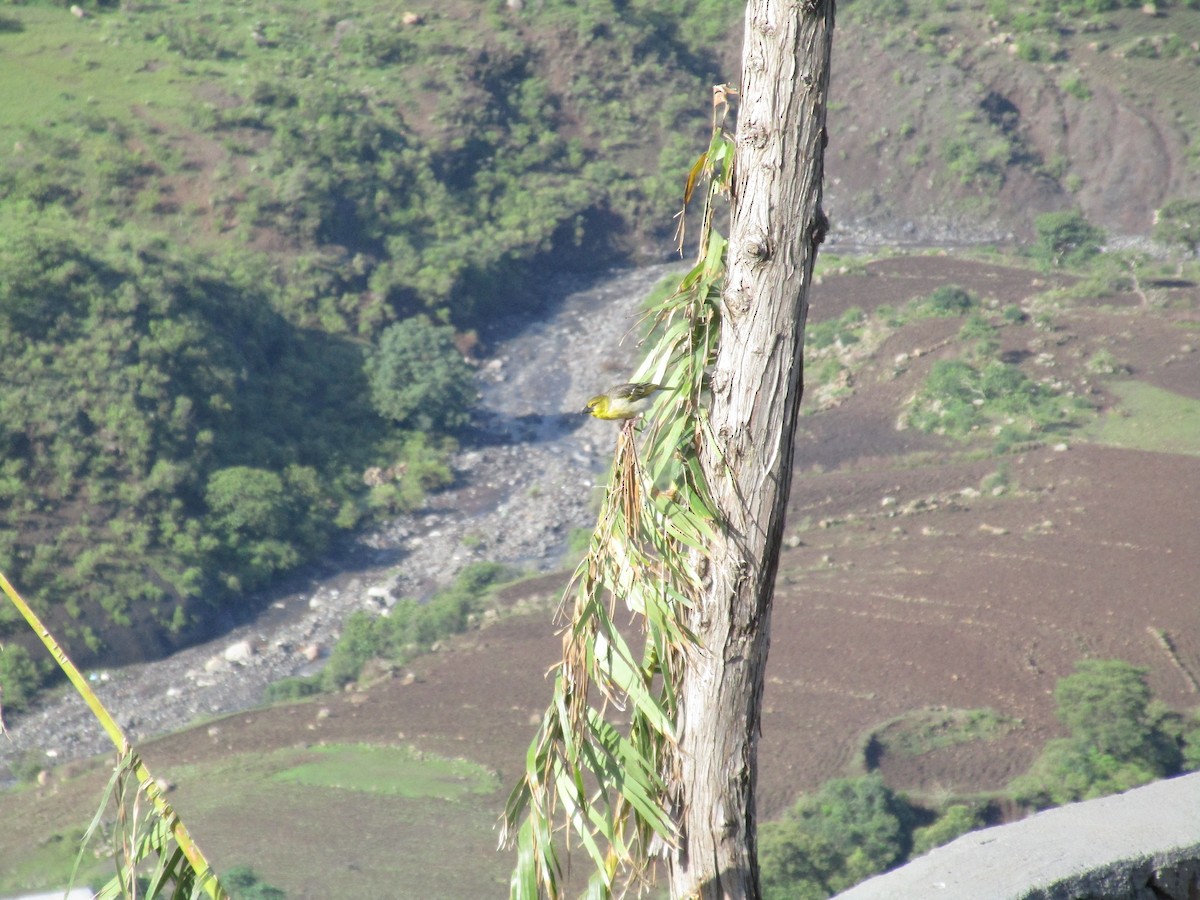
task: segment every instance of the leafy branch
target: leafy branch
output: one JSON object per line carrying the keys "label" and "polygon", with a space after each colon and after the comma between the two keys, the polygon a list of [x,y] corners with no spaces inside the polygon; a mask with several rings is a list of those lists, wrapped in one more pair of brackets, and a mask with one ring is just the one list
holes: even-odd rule
{"label": "leafy branch", "polygon": [[[696,640],[684,624],[684,612],[695,605],[705,573],[705,551],[718,524],[699,462],[698,447],[707,440],[706,371],[714,358],[720,331],[720,293],[724,278],[725,239],[712,228],[714,205],[728,194],[733,162],[733,141],[724,128],[730,90],[721,85],[714,90],[712,140],[688,173],[679,236],[682,243],[684,214],[699,185],[706,184],[697,262],[670,297],[648,311],[653,343],[635,377],[668,385],[648,415],[641,448],[632,423],[619,432],[611,477],[587,554],[576,570],[562,600],[563,656],[556,669],[551,702],[528,752],[524,775],[505,805],[503,842],[515,841],[518,857],[511,884],[512,898],[562,897],[564,876],[558,833],[563,832],[567,851],[577,842],[593,861],[588,896],[608,897],[645,878],[655,849],[674,845],[677,835],[671,800],[677,775],[676,743],[677,687],[688,652],[696,648]],[[617,624],[618,600],[640,626],[642,650],[637,654]],[[624,726],[613,725],[613,712],[624,714]]]}
{"label": "leafy branch", "polygon": [[[122,838],[116,854],[118,873],[99,893],[100,900],[112,900],[128,896],[186,898],[209,897],[213,900],[228,900],[228,896],[203,854],[121,728],[54,637],[4,575],[0,572],[0,587],[45,645],[113,742],[118,752],[117,764],[98,810],[83,840],[84,848],[97,829],[103,814],[114,794],[118,799],[118,816]],[[134,886],[138,867],[153,857],[158,858],[147,891],[141,892]],[[130,775],[136,782],[131,814],[125,798]],[[150,801],[151,807],[144,819],[139,817],[140,799],[143,795]],[[173,885],[170,895],[164,892]]]}

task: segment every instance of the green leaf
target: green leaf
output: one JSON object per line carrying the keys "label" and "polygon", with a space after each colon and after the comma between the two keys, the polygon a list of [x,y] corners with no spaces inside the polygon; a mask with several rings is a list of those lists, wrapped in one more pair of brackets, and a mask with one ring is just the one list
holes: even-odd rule
{"label": "green leaf", "polygon": [[581,805],[575,791],[576,783],[563,772],[556,780],[559,798],[563,805],[568,819],[571,823],[575,833],[599,870],[604,870],[604,854],[596,842],[591,829],[585,825],[588,816],[586,805]]}
{"label": "green leaf", "polygon": [[510,880],[510,900],[540,900],[538,888],[538,868],[536,860],[536,850],[533,832],[534,827],[532,817],[525,819],[520,829],[517,844],[517,862]]}
{"label": "green leaf", "polygon": [[708,161],[708,152],[704,152],[698,157],[689,170],[685,181],[684,198],[685,204],[690,203],[696,182],[698,181],[704,170]]}

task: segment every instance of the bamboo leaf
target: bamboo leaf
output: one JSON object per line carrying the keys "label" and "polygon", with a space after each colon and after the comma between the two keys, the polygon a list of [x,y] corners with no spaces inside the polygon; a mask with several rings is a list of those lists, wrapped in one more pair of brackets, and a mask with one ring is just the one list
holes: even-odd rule
{"label": "bamboo leaf", "polygon": [[521,827],[517,841],[517,862],[510,880],[510,897],[514,900],[539,900],[538,866],[536,862],[536,851],[533,833],[534,826],[532,818],[527,818]]}
{"label": "bamboo leaf", "polygon": [[624,646],[624,652],[619,651],[608,654],[609,674],[612,681],[621,687],[629,697],[639,712],[652,722],[657,731],[669,739],[674,740],[674,725],[666,711],[648,689],[645,683],[643,674],[638,666],[628,656],[628,648]]}
{"label": "bamboo leaf", "polygon": [[151,876],[147,888],[147,898],[155,898],[175,880],[182,868],[186,863],[186,858],[177,846],[172,852],[160,855],[158,864]]}
{"label": "bamboo leaf", "polygon": [[564,773],[557,778],[558,794],[563,803],[567,817],[586,852],[592,857],[597,869],[604,869],[604,854],[597,843],[591,829],[587,826],[588,816],[586,810],[586,801],[581,804],[575,793],[575,785],[573,780]]}
{"label": "bamboo leaf", "polygon": [[567,707],[565,694],[555,692],[554,701],[554,707],[557,713],[557,720],[564,750],[563,755],[569,761],[574,761],[579,753],[575,743],[574,737],[576,729],[576,723],[572,721],[571,715]]}
{"label": "bamboo leaf", "polygon": [[684,201],[685,205],[690,202],[694,189],[695,185],[705,169],[708,162],[708,153],[707,151],[699,156],[690,168],[685,182],[684,197]]}
{"label": "bamboo leaf", "polygon": [[655,772],[653,763],[637,750],[632,743],[617,732],[609,723],[599,720],[594,726],[599,737],[613,758],[620,763],[613,771],[620,792],[637,810],[654,831],[667,840],[674,840],[675,830],[669,815],[663,808],[659,799],[662,795],[662,782]]}
{"label": "bamboo leaf", "polygon": [[67,884],[73,886],[84,854],[97,830],[110,803],[117,784],[128,770],[131,753],[127,753],[119,758],[116,766],[102,793],[100,804],[80,842],[80,846]]}

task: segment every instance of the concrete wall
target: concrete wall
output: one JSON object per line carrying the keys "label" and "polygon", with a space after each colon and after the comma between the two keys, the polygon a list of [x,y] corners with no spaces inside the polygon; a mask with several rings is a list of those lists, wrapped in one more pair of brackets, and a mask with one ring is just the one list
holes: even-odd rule
{"label": "concrete wall", "polygon": [[1199,773],[1155,783],[1126,793],[1046,811],[1016,823],[970,833],[898,869],[869,880],[839,895],[837,900],[1200,900],[1200,777]]}

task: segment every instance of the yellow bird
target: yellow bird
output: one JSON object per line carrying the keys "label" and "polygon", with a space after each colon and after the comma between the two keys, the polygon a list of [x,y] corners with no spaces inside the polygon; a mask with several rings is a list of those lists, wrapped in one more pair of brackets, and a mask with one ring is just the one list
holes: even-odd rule
{"label": "yellow bird", "polygon": [[643,382],[616,385],[588,400],[581,414],[589,414],[596,418],[610,420],[631,420],[647,410],[652,405],[653,395],[666,387],[655,383]]}

